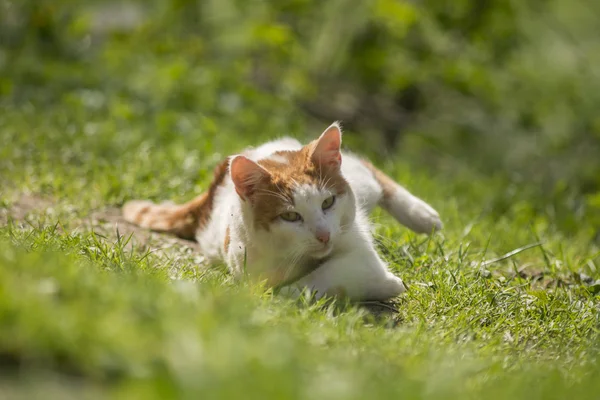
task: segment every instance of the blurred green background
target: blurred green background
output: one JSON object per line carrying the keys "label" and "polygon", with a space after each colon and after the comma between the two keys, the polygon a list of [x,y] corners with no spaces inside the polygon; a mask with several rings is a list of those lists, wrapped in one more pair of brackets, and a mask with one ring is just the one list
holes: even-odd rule
{"label": "blurred green background", "polygon": [[[247,136],[250,132],[260,141],[261,133],[279,125],[283,134],[312,120],[315,131],[335,120],[342,120],[351,139],[373,153],[399,155],[417,168],[427,168],[442,178],[460,179],[465,170],[501,179],[507,187],[491,207],[500,217],[520,200],[533,204],[533,213],[550,214],[564,233],[575,233],[581,220],[600,226],[600,3],[589,0],[500,0],[470,1],[333,0],[326,2],[304,0],[98,1],[1,0],[0,5],[0,96],[11,103],[51,104],[75,93],[91,108],[126,118],[128,113],[155,115],[158,110],[164,111],[156,129],[175,134],[194,129],[177,123],[177,114],[187,113],[206,116],[219,126],[219,119],[226,118]],[[122,97],[135,98],[135,106],[117,103]],[[590,232],[590,239],[599,240],[598,229]],[[50,84],[53,90],[39,91]]]}

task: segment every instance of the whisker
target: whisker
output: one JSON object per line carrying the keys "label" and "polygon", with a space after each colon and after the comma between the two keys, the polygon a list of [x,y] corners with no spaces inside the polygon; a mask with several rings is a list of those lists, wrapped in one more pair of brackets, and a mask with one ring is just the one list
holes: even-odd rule
{"label": "whisker", "polygon": [[285,257],[287,258],[283,261],[289,264],[288,265],[284,274],[284,280],[286,280],[289,276],[293,269],[301,258],[304,256],[304,252],[301,249],[305,246],[298,246],[298,248],[294,250],[290,253],[291,257]]}
{"label": "whisker", "polygon": [[395,245],[398,243],[394,241],[394,240],[386,236],[370,230],[364,228],[360,228],[355,226],[354,227],[350,227],[351,229],[350,230],[348,226],[345,226],[341,227],[344,233],[349,232],[355,232],[362,233],[367,235],[372,239],[377,239],[382,242]]}
{"label": "whisker", "polygon": [[322,186],[324,187],[322,188],[326,188],[330,181],[331,181],[332,177],[330,175],[325,182],[324,182]]}
{"label": "whisker", "polygon": [[288,198],[283,195],[283,194],[268,190],[264,189],[259,189],[258,192],[273,196],[287,203],[291,202],[290,201]]}

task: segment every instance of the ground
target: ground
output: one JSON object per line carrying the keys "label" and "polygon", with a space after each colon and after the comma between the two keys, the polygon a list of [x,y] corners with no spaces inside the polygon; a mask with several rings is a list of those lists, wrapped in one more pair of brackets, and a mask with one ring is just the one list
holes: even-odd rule
{"label": "ground", "polygon": [[[327,126],[308,119],[286,101],[250,89],[241,82],[220,81],[218,69],[203,65],[210,79],[193,80],[194,90],[177,92],[185,80],[176,71],[179,61],[167,52],[155,59],[114,49],[94,61],[34,64],[14,76],[14,95],[3,99],[0,121],[0,348],[0,393],[13,398],[103,396],[127,398],[401,398],[496,398],[527,399],[598,398],[600,373],[597,363],[600,303],[598,247],[588,239],[595,226],[582,224],[576,234],[565,234],[555,226],[551,209],[545,214],[533,213],[534,204],[519,198],[520,187],[467,168],[437,173],[404,160],[400,153],[379,157],[360,132],[349,132],[343,137],[348,148],[369,155],[373,162],[438,209],[446,227],[431,238],[410,233],[381,211],[373,215],[379,250],[410,289],[390,305],[361,306],[285,300],[258,286],[234,281],[221,265],[207,265],[192,243],[136,229],[120,220],[118,208],[127,200],[138,198],[184,201],[200,193],[210,180],[212,169],[223,156],[270,138],[291,134],[303,140],[315,137]],[[194,99],[194,107],[178,102],[186,95]]]}

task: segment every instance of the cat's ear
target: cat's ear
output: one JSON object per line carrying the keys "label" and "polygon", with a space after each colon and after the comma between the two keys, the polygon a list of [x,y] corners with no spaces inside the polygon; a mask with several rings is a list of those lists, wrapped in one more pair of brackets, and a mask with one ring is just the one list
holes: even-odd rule
{"label": "cat's ear", "polygon": [[230,162],[230,175],[235,187],[237,194],[243,199],[249,198],[254,192],[259,183],[269,178],[270,176],[269,172],[255,162],[243,156],[234,156]]}
{"label": "cat's ear", "polygon": [[313,149],[311,154],[311,158],[314,163],[321,166],[326,166],[326,167],[339,169],[341,165],[341,137],[342,135],[340,125],[336,122],[335,122],[325,130],[317,140],[313,144]]}

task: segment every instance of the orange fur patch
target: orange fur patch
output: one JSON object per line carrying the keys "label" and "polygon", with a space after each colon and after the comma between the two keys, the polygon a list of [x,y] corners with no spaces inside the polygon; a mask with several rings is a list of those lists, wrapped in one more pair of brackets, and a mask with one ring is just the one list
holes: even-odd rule
{"label": "orange fur patch", "polygon": [[138,224],[142,222],[142,220],[143,216],[149,212],[151,207],[149,204],[148,206],[144,206],[140,209],[139,210],[137,214],[134,218],[135,220]]}
{"label": "orange fur patch", "polygon": [[224,241],[224,252],[227,253],[229,249],[230,241],[230,230],[229,225],[226,229]]}

